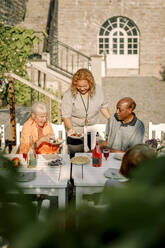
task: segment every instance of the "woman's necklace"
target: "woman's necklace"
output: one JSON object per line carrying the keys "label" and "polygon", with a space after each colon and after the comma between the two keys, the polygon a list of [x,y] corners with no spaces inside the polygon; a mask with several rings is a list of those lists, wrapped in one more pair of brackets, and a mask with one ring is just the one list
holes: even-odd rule
{"label": "woman's necklace", "polygon": [[89,101],[89,91],[88,93],[87,106],[86,106],[83,98],[80,92],[79,92],[83,103],[86,114],[85,121],[85,125],[87,125],[88,121],[88,115]]}

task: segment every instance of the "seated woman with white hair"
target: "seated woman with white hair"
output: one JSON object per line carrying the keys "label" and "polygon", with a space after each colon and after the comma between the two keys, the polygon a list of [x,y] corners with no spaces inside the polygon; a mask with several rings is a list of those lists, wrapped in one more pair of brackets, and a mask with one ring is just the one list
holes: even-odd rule
{"label": "seated woman with white hair", "polygon": [[31,111],[31,115],[29,119],[25,122],[22,129],[21,136],[20,148],[19,153],[27,153],[29,149],[30,145],[30,136],[32,136],[32,141],[35,145],[36,151],[36,153],[41,154],[52,154],[58,151],[59,150],[59,146],[55,146],[54,144],[49,143],[50,138],[51,139],[55,139],[54,134],[51,124],[47,121],[47,116],[48,112],[47,108],[45,104],[41,102],[37,102],[33,104]]}

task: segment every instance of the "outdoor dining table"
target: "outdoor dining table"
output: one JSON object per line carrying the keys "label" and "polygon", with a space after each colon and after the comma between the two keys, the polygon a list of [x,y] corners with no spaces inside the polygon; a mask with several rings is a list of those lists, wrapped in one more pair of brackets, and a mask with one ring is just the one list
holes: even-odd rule
{"label": "outdoor dining table", "polygon": [[35,173],[35,177],[32,180],[19,182],[19,184],[26,194],[44,194],[50,196],[57,196],[58,198],[58,205],[61,209],[62,208],[66,206],[66,200],[67,184],[70,177],[70,164],[69,157],[65,157],[65,161],[63,158],[62,161],[62,165],[50,167],[48,164],[52,159],[53,161],[53,157],[49,158],[49,156],[47,155],[37,155],[37,164],[35,168],[27,168],[27,165],[24,160],[22,156],[22,154],[18,154],[12,155],[9,154],[9,155],[4,156],[10,159],[12,159],[15,155],[15,157],[19,157],[22,164],[22,166],[19,171],[24,173],[33,172]]}
{"label": "outdoor dining table", "polygon": [[92,154],[90,153],[76,153],[76,156],[87,156],[91,159],[89,164],[81,165],[72,164],[72,176],[74,180],[74,183],[76,191],[76,207],[80,205],[85,202],[83,199],[83,194],[88,195],[100,192],[103,190],[105,183],[108,178],[105,177],[104,174],[108,168],[111,168],[119,170],[121,164],[121,160],[119,159],[115,159],[116,153],[110,153],[109,157],[106,161],[103,157],[102,160],[102,166],[98,167],[93,167],[92,164]]}

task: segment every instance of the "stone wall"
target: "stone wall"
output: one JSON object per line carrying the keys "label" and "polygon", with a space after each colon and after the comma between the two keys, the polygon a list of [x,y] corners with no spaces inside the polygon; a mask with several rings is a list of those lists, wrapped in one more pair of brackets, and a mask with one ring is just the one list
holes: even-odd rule
{"label": "stone wall", "polygon": [[26,0],[0,0],[0,22],[2,22],[6,24],[7,25],[15,25],[23,21],[23,20],[25,16],[26,10]]}
{"label": "stone wall", "polygon": [[[121,16],[129,18],[137,25],[140,35],[140,44],[139,65],[138,74],[145,76],[155,76],[159,77],[161,66],[165,65],[165,51],[164,47],[165,41],[165,0],[87,0],[58,0],[58,39],[72,47],[89,56],[97,54],[97,38],[101,25],[108,19],[114,16]],[[17,10],[17,11],[24,6],[22,4],[26,2],[26,16],[24,22],[21,23],[22,26],[33,29],[38,32],[45,31],[47,22],[50,0],[24,0],[1,0],[0,7],[0,16],[4,16],[5,10],[4,3],[9,2],[18,7],[13,7],[12,13]],[[23,18],[24,11],[22,11],[22,16]],[[17,3],[17,5],[13,4]]]}
{"label": "stone wall", "polygon": [[165,41],[165,1],[161,0],[123,0],[71,0],[59,0],[59,17],[58,21],[59,25],[58,29],[59,31],[59,40],[60,40],[88,55],[97,54],[97,38],[100,27],[108,18],[115,16],[123,16],[132,20],[138,27],[140,34],[140,55],[139,66],[140,64],[139,73],[142,75],[159,75],[160,66],[165,64],[165,51],[164,47]]}
{"label": "stone wall", "polygon": [[48,14],[50,0],[28,0],[27,5],[26,16],[24,21],[21,25],[30,29],[32,29],[38,32],[41,32],[46,30],[46,26],[47,22]]}

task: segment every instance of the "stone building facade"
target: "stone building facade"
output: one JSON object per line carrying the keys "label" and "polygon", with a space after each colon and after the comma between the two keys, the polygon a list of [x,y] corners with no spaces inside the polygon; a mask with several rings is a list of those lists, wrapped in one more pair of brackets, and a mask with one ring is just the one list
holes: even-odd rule
{"label": "stone building facade", "polygon": [[[108,72],[109,75],[126,75],[130,74],[134,75],[153,76],[160,76],[159,72],[162,65],[165,65],[165,1],[163,0],[105,0],[59,0],[58,25],[58,39],[88,55],[99,54],[99,46],[102,46],[102,37],[104,39],[103,46],[109,45],[109,54],[107,54]],[[129,48],[136,49],[135,54],[129,54]],[[135,35],[131,34],[129,37],[129,31],[133,30],[134,27],[136,30]],[[122,21],[128,30],[124,29],[122,25]],[[124,53],[122,50],[123,45],[126,46]],[[103,35],[101,38],[101,28],[103,28]],[[137,42],[128,43],[132,39]],[[115,50],[116,46],[118,49],[117,53]],[[135,57],[132,60],[131,56]],[[106,37],[108,42],[106,43]]]}
{"label": "stone building facade", "polygon": [[[107,75],[114,76],[132,75],[149,76],[153,76],[160,77],[160,73],[161,67],[165,65],[165,21],[165,0],[88,0],[28,0],[25,19],[22,25],[28,28],[32,28],[36,31],[45,31],[48,27],[48,21],[50,21],[50,12],[53,19],[53,13],[56,13],[56,19],[53,28],[56,29],[56,33],[58,40],[89,56],[94,55],[100,56],[103,62],[104,69],[106,66]],[[50,6],[54,2],[56,10],[50,11]]]}

